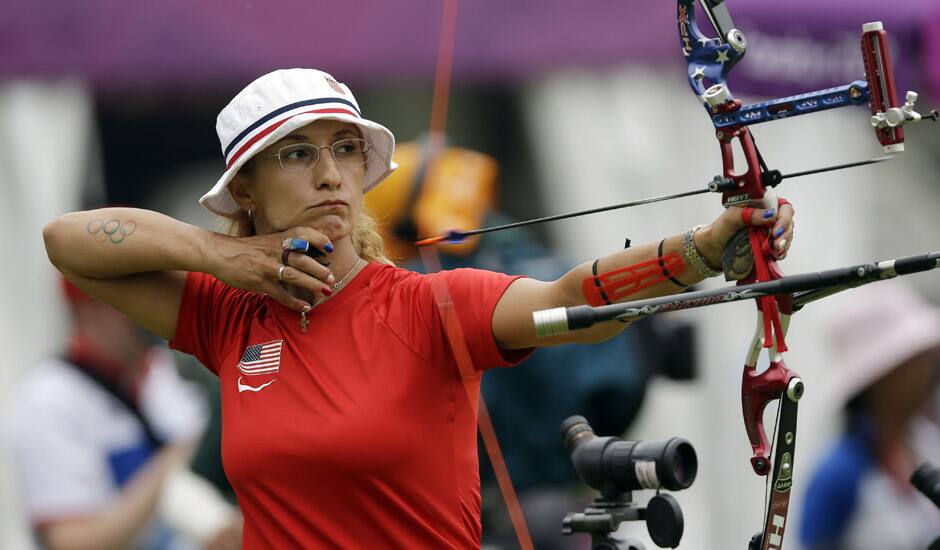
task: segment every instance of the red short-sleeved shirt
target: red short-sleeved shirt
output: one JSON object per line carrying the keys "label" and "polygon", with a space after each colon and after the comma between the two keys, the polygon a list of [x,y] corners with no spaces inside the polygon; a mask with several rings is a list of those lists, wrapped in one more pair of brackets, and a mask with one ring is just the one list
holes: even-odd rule
{"label": "red short-sleeved shirt", "polygon": [[[464,269],[424,275],[372,262],[339,293],[309,313],[307,333],[300,333],[299,315],[267,297],[231,288],[205,273],[188,275],[172,348],[192,354],[220,377],[223,418],[222,460],[245,516],[244,543],[246,548],[474,548],[480,546],[480,501],[476,438],[476,408],[481,371],[493,366],[509,366],[523,360],[529,352],[500,353],[492,333],[492,316],[496,303],[515,277],[480,270]],[[447,340],[431,286],[442,279],[446,282],[476,373],[462,381]]]}

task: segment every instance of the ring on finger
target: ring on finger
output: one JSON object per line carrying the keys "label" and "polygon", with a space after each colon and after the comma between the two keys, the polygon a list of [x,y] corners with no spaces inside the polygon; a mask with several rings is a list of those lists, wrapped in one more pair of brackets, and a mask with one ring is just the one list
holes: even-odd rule
{"label": "ring on finger", "polygon": [[289,257],[291,250],[289,249],[283,249],[281,255],[281,263],[288,267],[289,264]]}
{"label": "ring on finger", "polygon": [[290,266],[287,265],[281,265],[278,269],[277,273],[277,277],[279,281],[284,282],[283,274],[285,269],[286,269]]}
{"label": "ring on finger", "polygon": [[311,244],[307,240],[299,238],[293,238],[289,237],[282,240],[282,248],[287,250],[291,250],[301,252],[305,252],[309,250]]}

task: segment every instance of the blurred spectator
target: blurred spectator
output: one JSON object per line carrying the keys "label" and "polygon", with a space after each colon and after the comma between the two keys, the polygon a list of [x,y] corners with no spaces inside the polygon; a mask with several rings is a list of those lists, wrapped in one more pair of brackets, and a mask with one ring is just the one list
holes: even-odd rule
{"label": "blurred spectator", "polygon": [[[207,425],[190,464],[180,464],[168,474],[159,505],[160,514],[171,527],[204,546],[208,550],[234,550],[242,547],[242,535],[243,519],[237,505],[236,495],[225,474],[221,457],[221,395],[218,380],[213,377],[207,381],[209,413]],[[189,356],[180,355],[183,361],[195,360]]]}
{"label": "blurred spectator", "polygon": [[[491,370],[483,377],[482,390],[514,486],[517,491],[536,549],[581,548],[582,539],[560,535],[564,514],[585,507],[586,497],[571,487],[581,487],[558,433],[561,422],[570,415],[583,414],[604,435],[622,435],[640,409],[649,375],[639,356],[638,332],[630,330],[602,344],[562,346],[538,349],[523,367]],[[425,270],[412,243],[418,238],[441,234],[453,229],[471,229],[514,221],[494,210],[499,166],[494,159],[482,153],[449,146],[432,155],[427,142],[397,144],[394,158],[400,168],[366,197],[366,204],[378,222],[388,251],[401,266],[417,271]],[[570,269],[574,263],[549,253],[523,228],[468,239],[461,244],[438,247],[442,269],[473,267],[508,273],[517,273],[543,280],[554,280]],[[500,499],[484,496],[484,545],[489,548],[512,548],[517,544],[506,511],[499,506]],[[484,495],[499,496],[486,455],[481,448],[481,475]]]}
{"label": "blurred spectator", "polygon": [[846,419],[843,435],[817,469],[807,492],[800,537],[808,550],[884,550],[924,550],[940,533],[940,513],[932,503],[914,490],[908,481],[914,469],[923,460],[940,456],[940,427],[930,404],[936,395],[940,373],[940,311],[930,306],[899,281],[868,286],[853,292],[853,300],[840,317],[833,336],[838,358],[833,393],[837,403],[844,404]]}
{"label": "blurred spectator", "polygon": [[205,419],[204,399],[194,387],[180,378],[169,351],[111,307],[93,299],[63,279],[64,289],[73,319],[67,352],[63,358],[50,358],[27,373],[15,393],[9,427],[19,487],[37,542],[48,548],[189,548],[187,542],[156,518],[156,507],[166,473],[189,457],[192,442],[201,432]]}

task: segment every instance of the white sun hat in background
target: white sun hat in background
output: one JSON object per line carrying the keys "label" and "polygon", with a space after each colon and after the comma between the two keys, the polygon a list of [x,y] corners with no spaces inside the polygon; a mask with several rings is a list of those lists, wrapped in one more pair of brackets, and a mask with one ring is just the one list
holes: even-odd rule
{"label": "white sun hat in background", "polygon": [[833,402],[843,405],[879,379],[887,375],[907,361],[924,352],[940,349],[940,310],[930,304],[903,281],[894,280],[867,285],[850,291],[853,298],[836,317],[831,334],[836,359],[830,374],[830,389]]}

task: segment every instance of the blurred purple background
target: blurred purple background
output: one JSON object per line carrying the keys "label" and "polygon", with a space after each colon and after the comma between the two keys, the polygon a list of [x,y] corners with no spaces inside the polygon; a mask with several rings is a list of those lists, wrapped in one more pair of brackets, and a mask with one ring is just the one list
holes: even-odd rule
{"label": "blurred purple background", "polygon": [[[161,2],[10,0],[0,5],[0,78],[77,75],[102,88],[203,86],[244,81],[275,67],[301,66],[336,67],[341,78],[359,82],[428,80],[433,74],[441,23],[442,1],[418,0],[403,4],[378,0],[361,0],[351,3],[280,0],[275,2],[212,0],[165,0]],[[660,0],[583,0],[575,3],[556,0],[478,0],[458,3],[454,74],[458,81],[516,81],[566,66],[608,66],[629,63],[680,64],[675,26],[675,2]],[[860,77],[861,65],[857,49],[861,23],[882,19],[895,42],[894,49],[900,88],[928,85],[936,97],[940,82],[940,1],[922,0],[888,3],[878,0],[793,0],[786,2],[736,0],[728,3],[736,24],[750,37],[749,62],[740,64],[734,74],[737,91],[765,94],[798,92],[842,83]]]}

